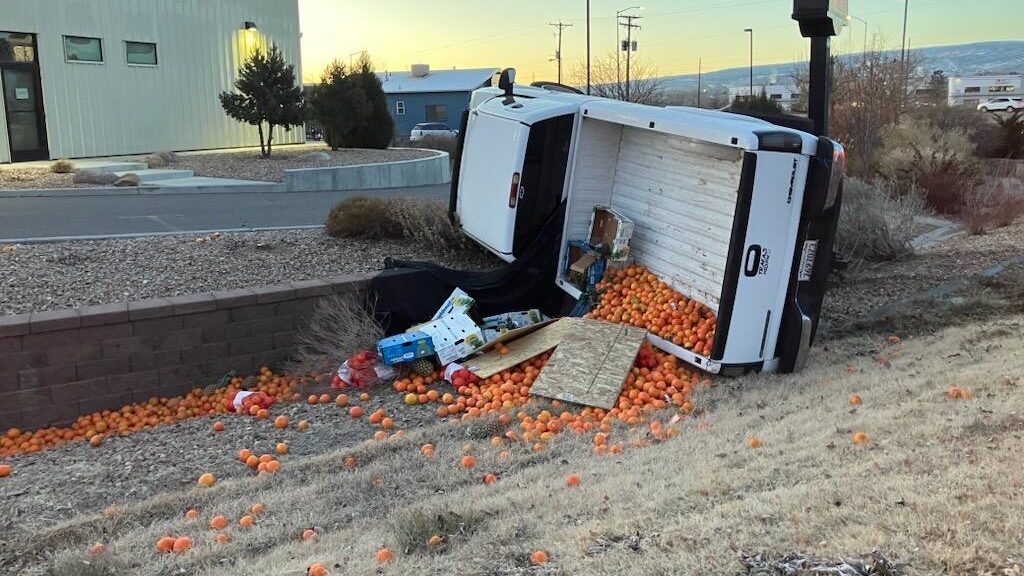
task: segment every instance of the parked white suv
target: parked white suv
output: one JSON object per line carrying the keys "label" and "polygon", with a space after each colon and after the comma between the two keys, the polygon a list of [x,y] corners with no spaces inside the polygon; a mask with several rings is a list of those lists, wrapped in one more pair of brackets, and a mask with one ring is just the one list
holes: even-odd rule
{"label": "parked white suv", "polygon": [[1017,110],[1024,110],[1024,98],[1018,97],[1003,97],[993,99],[978,105],[977,110],[986,112],[999,111],[1013,112]]}
{"label": "parked white suv", "polygon": [[433,137],[445,139],[453,139],[458,135],[458,131],[451,129],[446,125],[442,123],[421,123],[414,126],[410,134],[410,141],[419,141],[429,137]]}

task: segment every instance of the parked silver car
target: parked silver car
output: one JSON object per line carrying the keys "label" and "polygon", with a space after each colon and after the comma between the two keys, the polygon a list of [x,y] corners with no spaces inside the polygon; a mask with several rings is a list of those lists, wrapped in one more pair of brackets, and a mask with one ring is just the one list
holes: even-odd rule
{"label": "parked silver car", "polygon": [[1015,111],[1024,110],[1024,98],[1018,97],[999,97],[977,105],[977,111],[993,112],[994,111],[1004,111],[1011,113]]}
{"label": "parked silver car", "polygon": [[425,138],[432,137],[446,139],[453,139],[458,135],[458,131],[450,128],[445,124],[441,123],[422,123],[415,125],[410,134],[410,141],[419,141]]}

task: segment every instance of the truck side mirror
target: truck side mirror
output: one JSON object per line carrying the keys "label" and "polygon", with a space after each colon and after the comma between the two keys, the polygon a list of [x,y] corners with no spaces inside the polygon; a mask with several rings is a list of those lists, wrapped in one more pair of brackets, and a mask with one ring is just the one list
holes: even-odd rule
{"label": "truck side mirror", "polygon": [[516,72],[515,68],[507,68],[501,71],[499,79],[498,87],[504,91],[505,98],[504,102],[507,104],[513,102],[513,91]]}

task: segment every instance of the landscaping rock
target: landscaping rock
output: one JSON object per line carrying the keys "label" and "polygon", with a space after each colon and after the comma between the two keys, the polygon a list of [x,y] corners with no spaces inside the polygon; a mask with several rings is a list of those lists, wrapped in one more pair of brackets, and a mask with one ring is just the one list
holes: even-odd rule
{"label": "landscaping rock", "polygon": [[114,186],[123,187],[137,187],[140,183],[140,179],[138,175],[134,173],[128,173],[117,179],[114,183]]}
{"label": "landscaping rock", "polygon": [[330,154],[320,151],[314,151],[302,154],[296,157],[296,161],[329,161],[331,158]]}
{"label": "landscaping rock", "polygon": [[161,156],[157,154],[152,154],[145,157],[144,161],[150,169],[162,168],[167,166],[167,161]]}
{"label": "landscaping rock", "polygon": [[117,175],[112,172],[106,172],[94,170],[82,170],[75,173],[72,179],[73,183],[82,184],[93,184],[106,186],[114,184],[118,179]]}
{"label": "landscaping rock", "polygon": [[180,159],[179,155],[172,151],[163,151],[154,153],[154,155],[158,156],[164,160],[168,164],[172,164],[178,162]]}

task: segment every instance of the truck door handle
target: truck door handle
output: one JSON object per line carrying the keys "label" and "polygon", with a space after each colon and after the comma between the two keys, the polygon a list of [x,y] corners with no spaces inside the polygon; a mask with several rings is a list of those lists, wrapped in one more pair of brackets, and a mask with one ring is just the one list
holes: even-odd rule
{"label": "truck door handle", "polygon": [[521,201],[525,196],[526,190],[524,186],[520,186],[518,194],[518,197]]}

